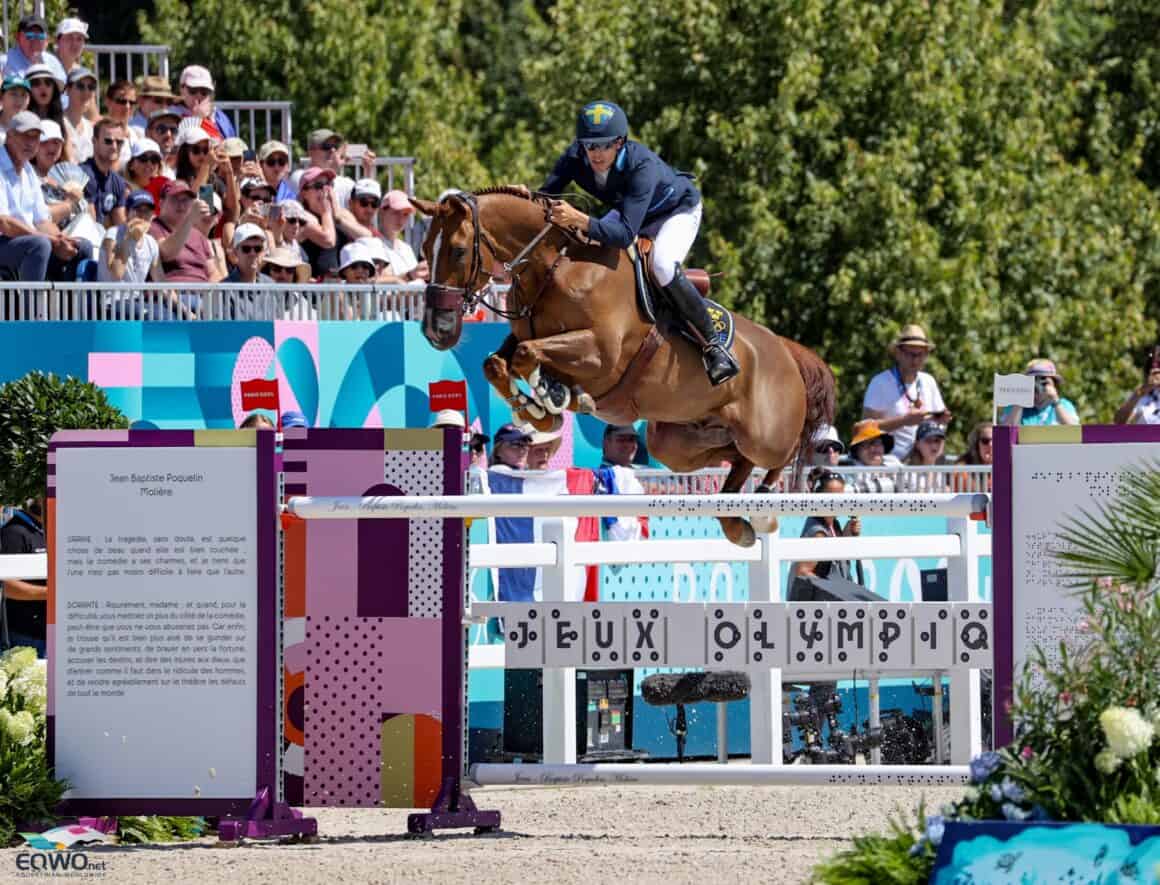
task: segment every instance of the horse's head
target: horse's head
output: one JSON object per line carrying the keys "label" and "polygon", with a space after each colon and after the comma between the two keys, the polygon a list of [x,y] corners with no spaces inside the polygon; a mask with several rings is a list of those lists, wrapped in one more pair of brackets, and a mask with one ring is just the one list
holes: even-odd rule
{"label": "horse's head", "polygon": [[429,282],[426,288],[423,327],[424,336],[436,349],[445,350],[455,346],[461,335],[463,314],[475,305],[479,292],[490,280],[481,249],[481,230],[477,203],[472,195],[453,193],[437,203],[412,199],[413,206],[433,219],[422,248],[430,270]]}

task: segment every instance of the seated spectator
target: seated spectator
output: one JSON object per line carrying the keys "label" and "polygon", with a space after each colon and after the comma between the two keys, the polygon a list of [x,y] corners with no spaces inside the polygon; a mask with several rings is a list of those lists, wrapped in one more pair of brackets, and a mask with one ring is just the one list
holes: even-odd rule
{"label": "seated spectator", "polygon": [[237,135],[234,126],[227,114],[214,106],[215,86],[210,72],[203,66],[191,65],[183,69],[179,79],[180,96],[183,116],[203,118],[208,132],[219,142]]}
{"label": "seated spectator", "polygon": [[863,398],[863,418],[876,419],[881,430],[894,435],[897,458],[905,458],[913,445],[916,427],[925,420],[933,420],[946,425],[952,417],[946,407],[936,380],[922,369],[934,347],[920,326],[912,324],[904,327],[891,343],[889,351],[897,364],[873,377]]}
{"label": "seated spectator", "polygon": [[449,428],[456,428],[462,431],[466,431],[466,420],[463,412],[457,409],[441,409],[436,413],[435,417],[430,426],[432,429]]}
{"label": "seated spectator", "polygon": [[1114,418],[1117,424],[1160,424],[1160,344],[1149,349],[1143,365],[1143,383],[1132,392],[1118,409]]}
{"label": "seated spectator", "polygon": [[175,177],[184,181],[199,194],[202,186],[209,185],[222,203],[222,220],[233,223],[238,217],[240,198],[232,165],[221,146],[217,144],[197,118],[185,118],[180,125],[177,138],[178,154]]}
{"label": "seated spectator", "polygon": [[[155,142],[160,149],[163,162],[160,174],[170,180],[176,178],[176,172],[178,145],[176,137],[178,130],[180,118],[176,112],[170,109],[161,109],[151,113],[145,131],[145,136]],[[159,198],[159,193],[154,193],[155,198]]]}
{"label": "seated spectator", "polygon": [[53,221],[44,197],[41,184],[31,163],[39,149],[42,123],[34,114],[25,110],[12,119],[5,143],[0,150],[0,265],[20,281],[76,281],[79,262],[91,258],[92,248],[86,241],[64,235]]}
{"label": "seated spectator", "polygon": [[604,431],[602,441],[602,456],[601,467],[613,466],[632,467],[639,448],[639,438],[634,425],[607,425]]}
{"label": "seated spectator", "polygon": [[897,467],[899,462],[893,458],[887,460],[895,444],[893,435],[882,430],[878,421],[870,419],[857,422],[854,426],[850,449],[855,466],[882,468],[883,472],[860,472],[852,478],[851,491],[866,493],[890,493],[896,490],[895,480],[886,471],[893,467]]}
{"label": "seated spectator", "polygon": [[[377,236],[359,237],[355,242],[364,246],[370,253],[374,261],[376,271],[373,281],[377,283],[383,283],[396,284],[405,282],[392,272],[390,262],[383,239]],[[384,299],[391,298],[389,294],[383,293]],[[396,320],[403,317],[395,317]]]}
{"label": "seated spectator", "polygon": [[[634,474],[635,461],[639,448],[639,439],[635,427],[630,425],[608,425],[605,429],[602,442],[602,462],[596,473],[594,494],[645,494],[643,486]],[[609,539],[618,541],[629,540],[639,540],[648,536],[647,517],[602,517],[601,525]]]}
{"label": "seated spectator", "polygon": [[195,227],[203,233],[209,242],[212,257],[210,269],[211,282],[222,281],[229,271],[229,263],[226,257],[223,243],[220,238],[220,232],[223,222],[223,210],[221,197],[214,192],[210,205],[211,211],[209,216],[195,220]]}
{"label": "seated spectator", "polygon": [[349,204],[349,209],[356,220],[365,227],[373,230],[376,212],[382,199],[381,185],[374,178],[364,178],[355,182],[353,186]]}
{"label": "seated spectator", "polygon": [[[353,189],[354,181],[343,173],[346,143],[341,135],[329,129],[320,129],[310,132],[307,143],[310,167],[315,167],[327,170],[334,174],[333,185],[337,207],[347,208]],[[298,190],[301,200],[302,177],[305,173],[296,173]],[[373,177],[373,160],[369,171],[364,167],[364,177]]]}
{"label": "seated spectator", "polygon": [[129,194],[126,203],[128,219],[125,223],[107,228],[100,252],[98,279],[102,282],[125,282],[142,283],[150,281],[162,281],[164,277],[157,240],[149,232],[154,217],[155,205],[153,197],[148,191],[138,190]]}
{"label": "seated spectator", "polygon": [[1024,373],[1035,378],[1035,397],[1033,407],[1007,406],[1002,413],[1001,423],[1008,425],[1076,425],[1080,423],[1077,411],[1073,403],[1059,394],[1062,380],[1053,361],[1037,357],[1028,363]]}
{"label": "seated spectator", "polygon": [[[212,220],[213,212],[211,206],[196,197],[194,191],[182,179],[167,183],[162,192],[162,200],[159,213],[154,219],[149,231],[157,241],[166,282],[217,282],[213,277],[215,270],[213,251],[206,236],[196,225],[197,220]],[[182,297],[183,304],[196,313],[201,300],[191,293]]]}
{"label": "seated spectator", "polygon": [[274,423],[265,414],[256,411],[250,413],[239,426],[239,429],[255,429],[259,430],[264,429],[272,430],[276,429]]}
{"label": "seated spectator", "polygon": [[305,209],[318,220],[306,224],[298,237],[311,266],[312,275],[318,280],[338,270],[340,250],[354,239],[337,230],[335,222],[334,201],[332,186],[335,176],[333,172],[319,167],[311,167],[304,172],[299,182],[299,194]]}
{"label": "seated spectator", "polygon": [[521,428],[509,423],[501,426],[495,435],[490,461],[492,470],[527,470],[527,458],[530,445],[531,435]]}
{"label": "seated spectator", "polygon": [[[47,618],[47,588],[44,581],[34,580],[8,579],[3,582],[3,592],[0,599],[10,647],[22,646],[35,648],[40,659],[46,656]],[[42,499],[28,501],[23,508],[15,510],[11,518],[0,529],[0,553],[7,555],[26,555],[46,552],[46,540],[43,520],[44,508]]]}
{"label": "seated spectator", "polygon": [[268,225],[270,208],[273,204],[274,190],[262,177],[246,177],[241,179],[239,187],[240,193],[240,215],[239,222],[255,224],[265,230]]}
{"label": "seated spectator", "polygon": [[263,270],[271,279],[273,283],[281,284],[304,283],[309,277],[309,265],[300,258],[298,254],[287,246],[281,246],[269,250],[264,258]]}
{"label": "seated spectator", "polygon": [[126,143],[126,128],[124,124],[105,116],[95,124],[93,155],[81,165],[89,177],[89,183],[85,190],[85,196],[97,222],[103,226],[117,226],[126,222],[125,203],[129,189],[124,179],[114,170],[118,167],[120,154]]}
{"label": "seated spectator", "polygon": [[30,101],[30,88],[28,82],[21,75],[6,75],[0,85],[0,133],[6,133],[12,119],[19,113],[28,109]]}
{"label": "seated spectator", "polygon": [[527,470],[545,470],[550,469],[549,463],[561,447],[563,440],[563,427],[553,432],[538,431],[531,427],[531,436],[527,460]]}
{"label": "seated spectator", "polygon": [[162,187],[167,180],[161,175],[162,161],[161,147],[149,137],[142,137],[131,145],[129,161],[125,168],[127,183],[133,188],[139,190],[148,190],[157,178],[161,180],[157,187]]}
{"label": "seated spectator", "polygon": [[63,129],[64,122],[63,99],[64,82],[56,80],[51,69],[45,64],[31,66],[26,73],[25,78],[29,82],[30,96],[29,109],[43,120],[51,120]]}
{"label": "seated spectator", "polygon": [[392,190],[387,193],[380,203],[377,219],[379,231],[385,243],[394,274],[405,280],[427,280],[429,275],[427,262],[418,260],[412,248],[403,238],[403,233],[406,228],[408,219],[415,211],[404,191]]}
{"label": "seated spectator", "polygon": [[261,271],[267,246],[265,230],[255,224],[245,223],[237,227],[232,238],[232,247],[236,260],[236,265],[223,281],[229,283],[272,283],[272,279]]}
{"label": "seated spectator", "polygon": [[111,83],[105,90],[106,117],[122,125],[125,131],[126,141],[120,157],[120,168],[124,168],[129,158],[129,145],[136,137],[132,130],[130,123],[137,101],[136,86],[129,80],[119,80]]}
{"label": "seated spectator", "polygon": [[[903,463],[909,466],[926,467],[946,464],[945,445],[946,430],[942,425],[932,421],[925,421],[917,428],[915,445]],[[905,491],[922,492],[944,491],[947,486],[945,474],[913,471],[906,474],[903,485]]]}
{"label": "seated spectator", "polygon": [[341,252],[339,273],[344,281],[351,284],[373,284],[376,271],[372,253],[366,245],[358,242],[352,242],[343,247]]}
{"label": "seated spectator", "polygon": [[[179,100],[171,91],[168,79],[161,75],[146,75],[141,78],[137,85],[138,105],[128,123],[136,138],[146,137],[146,131],[153,114],[158,111],[168,111],[173,104]],[[180,118],[174,113],[175,120]]]}
{"label": "seated spectator", "polygon": [[61,77],[60,82],[64,83],[68,73],[80,65],[80,60],[85,50],[88,37],[88,24],[80,19],[72,16],[61,20],[57,26],[55,33],[56,54],[65,77]]}
{"label": "seated spectator", "polygon": [[80,163],[88,159],[92,154],[93,117],[99,118],[96,99],[97,85],[96,76],[86,68],[78,67],[69,72],[66,90],[66,101],[64,117],[64,128],[70,148],[72,162]]}
{"label": "seated spectator", "polygon": [[839,465],[841,458],[846,452],[846,447],[841,441],[837,431],[832,425],[824,425],[818,429],[813,438],[814,449],[812,466],[822,466],[835,467]]}
{"label": "seated spectator", "polygon": [[84,196],[84,186],[75,180],[64,184],[50,177],[50,171],[61,159],[65,144],[62,130],[54,121],[41,119],[42,128],[38,150],[32,162],[33,168],[41,182],[43,191],[53,222],[62,230],[66,230],[81,211],[88,211]]}
{"label": "seated spectator", "polygon": [[235,136],[224,140],[221,144],[221,149],[225,156],[229,158],[236,178],[241,179],[242,175],[242,166],[245,158],[245,154],[250,149],[244,140]]}
{"label": "seated spectator", "polygon": [[[979,422],[971,431],[968,437],[966,450],[957,463],[965,465],[991,465],[993,461],[993,426],[991,422]],[[985,483],[977,476],[964,472],[955,475],[953,490],[957,492],[990,492],[992,488],[991,473],[986,473]]]}
{"label": "seated spectator", "polygon": [[300,242],[306,228],[311,223],[318,224],[318,220],[305,210],[301,203],[296,200],[291,199],[278,202],[272,207],[268,224],[268,231],[275,248],[285,247],[295,253],[309,268],[310,264],[308,257]]}
{"label": "seated spectator", "polygon": [[48,37],[46,24],[43,18],[31,14],[22,16],[19,22],[14,46],[10,47],[3,60],[3,73],[5,77],[12,75],[22,76],[33,65],[40,63],[50,66],[58,80],[64,81],[66,77],[65,70],[60,61],[50,52],[46,51]]}
{"label": "seated spectator", "polygon": [[[861,533],[860,517],[854,515],[843,525],[835,516],[810,516],[806,521],[800,534],[800,538],[847,537],[858,537]],[[823,560],[819,561],[797,561],[791,569],[790,590],[795,577],[812,576],[823,578],[834,576],[850,580],[856,580],[849,560]],[[847,489],[842,476],[823,467],[817,467],[809,473],[809,488],[812,493],[841,494]]]}
{"label": "seated spectator", "polygon": [[297,197],[298,192],[290,180],[290,157],[289,150],[286,145],[278,141],[268,141],[261,146],[258,152],[258,157],[263,177],[271,187],[275,188],[275,200],[280,203]]}

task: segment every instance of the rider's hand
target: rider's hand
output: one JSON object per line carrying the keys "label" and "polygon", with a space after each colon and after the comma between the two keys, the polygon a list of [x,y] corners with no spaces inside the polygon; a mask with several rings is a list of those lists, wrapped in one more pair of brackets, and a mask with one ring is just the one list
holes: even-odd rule
{"label": "rider's hand", "polygon": [[589,220],[587,215],[566,202],[560,201],[553,201],[546,209],[546,220],[560,227],[586,232]]}

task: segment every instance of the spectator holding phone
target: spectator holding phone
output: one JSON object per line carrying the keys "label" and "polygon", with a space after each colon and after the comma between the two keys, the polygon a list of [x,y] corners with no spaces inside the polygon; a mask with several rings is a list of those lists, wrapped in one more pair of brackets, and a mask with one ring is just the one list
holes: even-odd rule
{"label": "spectator holding phone", "polygon": [[1060,391],[1062,380],[1053,361],[1043,358],[1035,358],[1028,363],[1024,373],[1035,378],[1035,397],[1033,407],[1009,406],[1003,410],[1001,422],[1006,425],[1076,425],[1080,423],[1076,408],[1070,400],[1061,396]]}
{"label": "spectator holding phone", "polygon": [[183,116],[201,118],[210,134],[219,142],[237,135],[234,126],[227,114],[214,106],[215,85],[210,72],[204,66],[192,65],[183,69],[179,79],[181,105]]}
{"label": "spectator holding phone", "polygon": [[934,346],[921,326],[910,324],[904,327],[890,344],[889,351],[895,361],[895,365],[873,377],[865,393],[863,403],[863,419],[877,419],[880,431],[894,436],[894,453],[899,458],[906,458],[915,441],[915,428],[925,420],[934,420],[946,426],[953,416],[946,408],[938,383],[931,375],[922,370]]}
{"label": "spectator holding phone", "polygon": [[1160,424],[1160,344],[1149,348],[1143,367],[1144,382],[1131,393],[1116,412],[1115,419],[1116,424]]}
{"label": "spectator holding phone", "polygon": [[[153,221],[149,231],[157,241],[166,282],[215,282],[213,251],[207,238],[197,224],[200,219],[204,223],[212,219],[213,211],[210,205],[197,197],[187,182],[179,179],[166,184],[162,191],[162,201],[159,214]],[[183,296],[184,305],[195,313],[201,301],[194,295]]]}

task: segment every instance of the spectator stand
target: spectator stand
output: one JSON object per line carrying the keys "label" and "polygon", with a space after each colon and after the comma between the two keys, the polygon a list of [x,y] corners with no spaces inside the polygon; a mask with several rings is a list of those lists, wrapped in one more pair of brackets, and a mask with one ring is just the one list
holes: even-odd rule
{"label": "spectator stand", "polygon": [[293,147],[292,124],[292,101],[233,101],[219,100],[215,99],[215,106],[225,112],[233,123],[238,137],[245,141],[255,152],[264,142],[273,140],[283,142],[291,151]]}

